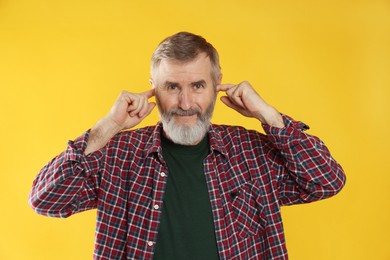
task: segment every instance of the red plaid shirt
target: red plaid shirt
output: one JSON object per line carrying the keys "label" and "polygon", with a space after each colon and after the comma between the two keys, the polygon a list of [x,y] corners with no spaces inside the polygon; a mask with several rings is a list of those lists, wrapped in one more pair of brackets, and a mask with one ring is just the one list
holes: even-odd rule
{"label": "red plaid shirt", "polygon": [[[345,183],[345,176],[341,167],[331,156],[328,150],[318,138],[305,133],[306,125],[283,115],[286,127],[281,129],[263,125],[266,135],[240,127],[212,125],[209,132],[210,140],[210,152],[204,162],[204,171],[209,192],[220,259],[288,259],[280,210],[281,205],[305,203],[327,198],[338,193]],[[152,259],[158,232],[165,188],[169,171],[164,160],[160,143],[161,123],[156,126],[118,133],[103,149],[86,156],[84,154],[89,134],[88,132],[69,144],[68,148],[45,166],[35,180],[28,201],[37,213],[54,217],[66,217],[82,211],[97,208],[97,220],[94,259]]]}

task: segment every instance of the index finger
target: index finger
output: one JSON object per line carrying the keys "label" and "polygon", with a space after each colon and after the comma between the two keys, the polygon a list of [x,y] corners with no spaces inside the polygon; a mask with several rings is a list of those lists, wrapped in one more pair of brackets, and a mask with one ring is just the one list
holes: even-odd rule
{"label": "index finger", "polygon": [[155,96],[155,92],[154,88],[153,88],[149,90],[141,93],[141,94],[146,96],[148,99],[154,96]]}
{"label": "index finger", "polygon": [[219,86],[218,84],[216,90],[219,91],[227,91],[232,88],[236,87],[238,85],[232,84],[220,84]]}

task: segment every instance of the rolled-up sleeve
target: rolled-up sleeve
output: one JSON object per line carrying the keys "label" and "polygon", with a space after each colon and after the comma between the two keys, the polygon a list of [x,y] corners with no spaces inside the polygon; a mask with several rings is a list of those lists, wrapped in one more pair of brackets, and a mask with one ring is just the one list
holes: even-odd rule
{"label": "rolled-up sleeve", "polygon": [[84,155],[84,153],[89,135],[89,130],[73,141],[69,141],[67,149],[57,156],[44,166],[35,179],[29,194],[29,205],[39,214],[54,217],[59,217],[64,218],[76,213],[90,209],[96,208],[96,204],[99,185],[99,173],[104,155],[104,148],[88,155]]}
{"label": "rolled-up sleeve", "polygon": [[331,155],[328,149],[320,139],[305,132],[309,128],[306,124],[294,120],[286,115],[282,115],[285,124],[285,128],[279,128],[263,125],[263,127],[269,139],[275,148],[274,152],[270,152],[269,157],[273,163],[273,169],[276,169],[278,188],[278,195],[281,205],[286,205],[310,202],[327,198],[336,194],[345,186],[346,177],[342,168]]}

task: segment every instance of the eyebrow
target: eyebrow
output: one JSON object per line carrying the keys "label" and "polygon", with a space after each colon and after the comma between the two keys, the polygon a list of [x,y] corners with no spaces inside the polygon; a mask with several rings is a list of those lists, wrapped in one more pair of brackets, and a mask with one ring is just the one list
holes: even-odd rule
{"label": "eyebrow", "polygon": [[[180,83],[169,81],[165,81],[163,85],[164,86],[166,87],[172,85],[176,85],[180,87],[181,85]],[[206,85],[206,81],[202,79],[202,80],[197,81],[193,82],[191,82],[192,87],[193,86],[197,84],[202,84]]]}
{"label": "eyebrow", "polygon": [[171,85],[176,85],[180,86],[180,84],[176,82],[166,81],[165,81],[163,85],[165,87],[167,87]]}
{"label": "eyebrow", "polygon": [[200,81],[192,82],[191,85],[192,85],[195,86],[193,85],[201,84],[206,85],[206,81],[204,80],[198,80]]}

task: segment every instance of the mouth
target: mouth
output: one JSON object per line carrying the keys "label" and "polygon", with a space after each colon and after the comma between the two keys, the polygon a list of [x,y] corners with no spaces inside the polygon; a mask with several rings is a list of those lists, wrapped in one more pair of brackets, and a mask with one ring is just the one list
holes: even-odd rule
{"label": "mouth", "polygon": [[165,116],[166,117],[168,121],[172,120],[178,124],[181,125],[188,125],[188,126],[196,124],[196,123],[201,117],[201,113],[199,109],[191,108],[193,109],[186,110],[178,109],[174,109],[168,112]]}
{"label": "mouth", "polygon": [[173,116],[177,117],[190,118],[196,116],[198,115],[196,113],[188,114],[180,114],[174,113]]}
{"label": "mouth", "polygon": [[176,123],[186,125],[191,125],[195,124],[198,119],[198,115],[197,112],[191,111],[182,111],[174,113],[172,115],[175,119]]}
{"label": "mouth", "polygon": [[196,114],[189,115],[185,115],[175,114],[173,115],[177,120],[182,121],[186,121],[191,120],[198,117],[197,116]]}
{"label": "mouth", "polygon": [[198,114],[199,112],[196,110],[176,110],[178,111],[174,111],[172,114],[175,116],[193,116]]}

